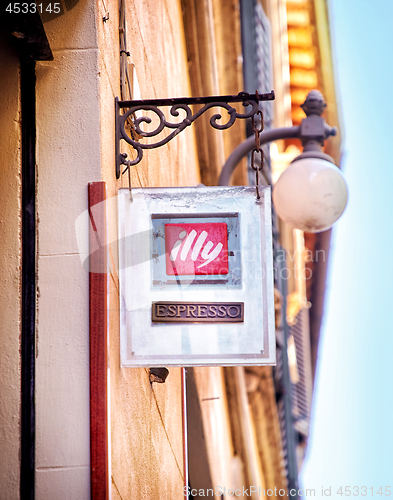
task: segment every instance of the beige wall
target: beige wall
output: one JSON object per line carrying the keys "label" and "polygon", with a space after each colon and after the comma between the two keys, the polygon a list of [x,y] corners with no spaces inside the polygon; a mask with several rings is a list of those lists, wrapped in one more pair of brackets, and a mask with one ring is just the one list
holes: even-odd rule
{"label": "beige wall", "polygon": [[37,63],[37,158],[38,272],[39,299],[38,304],[36,384],[36,499],[41,500],[89,499],[90,492],[89,443],[88,273],[82,268],[75,233],[75,220],[87,207],[87,183],[101,178],[98,54],[94,6],[93,0],[80,0],[71,11],[44,25],[54,56],[54,61]]}
{"label": "beige wall", "polygon": [[21,264],[20,225],[21,202],[20,163],[20,106],[19,83],[19,56],[0,36],[0,68],[8,70],[0,72],[0,86],[2,93],[0,101],[0,264],[1,273],[0,286],[0,340],[1,344],[0,355],[0,373],[1,387],[0,410],[0,497],[10,500],[19,498],[19,476],[20,462],[19,458],[20,436],[20,321],[21,296],[20,291],[21,281],[20,268]]}

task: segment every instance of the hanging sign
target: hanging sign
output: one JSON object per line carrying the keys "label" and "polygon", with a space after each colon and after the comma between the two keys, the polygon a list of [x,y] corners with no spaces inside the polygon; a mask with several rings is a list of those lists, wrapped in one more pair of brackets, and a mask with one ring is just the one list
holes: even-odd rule
{"label": "hanging sign", "polygon": [[259,201],[253,187],[198,187],[194,188],[158,188],[132,189],[132,200],[128,189],[119,189],[119,261],[121,360],[122,366],[197,366],[270,365],[275,363],[274,299],[273,276],[270,192],[268,187],[261,188]]}

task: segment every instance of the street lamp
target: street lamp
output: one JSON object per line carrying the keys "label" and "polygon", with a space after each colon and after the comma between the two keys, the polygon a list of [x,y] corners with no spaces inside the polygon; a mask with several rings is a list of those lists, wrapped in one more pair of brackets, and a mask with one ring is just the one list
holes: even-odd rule
{"label": "street lamp", "polygon": [[[318,90],[312,90],[308,95],[302,107],[306,115],[299,126],[280,128],[261,132],[259,136],[261,145],[272,141],[289,138],[299,138],[304,148],[303,153],[296,157],[279,178],[273,190],[273,202],[279,217],[293,227],[309,232],[320,232],[330,228],[343,212],[347,202],[348,193],[345,181],[340,171],[334,164],[333,159],[322,151],[322,147],[327,137],[336,135],[336,129],[329,126],[321,116],[326,106],[323,96]],[[232,174],[241,159],[254,148],[254,137],[250,137],[235,149],[228,159],[223,168],[219,180],[219,185],[228,185]]]}

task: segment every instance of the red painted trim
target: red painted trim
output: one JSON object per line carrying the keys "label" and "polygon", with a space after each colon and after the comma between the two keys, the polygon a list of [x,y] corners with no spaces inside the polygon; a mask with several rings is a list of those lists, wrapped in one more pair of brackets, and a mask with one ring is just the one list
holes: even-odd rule
{"label": "red painted trim", "polygon": [[104,182],[95,182],[88,185],[88,202],[90,219],[89,232],[89,324],[90,346],[90,444],[91,476],[91,500],[109,500],[109,488],[108,467],[109,463],[108,450],[107,373],[107,261],[106,214],[105,210],[106,186]]}

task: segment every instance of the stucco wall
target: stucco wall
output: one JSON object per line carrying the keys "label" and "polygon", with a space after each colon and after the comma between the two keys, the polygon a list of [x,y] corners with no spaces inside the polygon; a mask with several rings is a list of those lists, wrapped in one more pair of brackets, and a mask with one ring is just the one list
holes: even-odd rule
{"label": "stucco wall", "polygon": [[80,0],[73,9],[44,25],[54,56],[54,61],[37,63],[37,155],[38,271],[39,300],[38,305],[36,382],[36,499],[41,500],[84,500],[90,498],[89,437],[89,363],[88,306],[88,273],[81,265],[75,232],[75,220],[87,207],[87,183],[101,178],[99,90],[98,75],[98,52],[95,17],[95,3],[91,0]]}
{"label": "stucco wall", "polygon": [[20,189],[20,113],[19,76],[19,56],[2,37],[0,37],[0,86],[2,94],[0,101],[0,237],[0,267],[1,271],[0,288],[0,340],[1,344],[0,355],[0,372],[1,388],[0,411],[0,498],[11,500],[19,498],[19,482],[20,414],[20,317],[21,297],[20,293],[21,277],[20,272],[21,258],[20,235],[20,212],[21,208]]}

